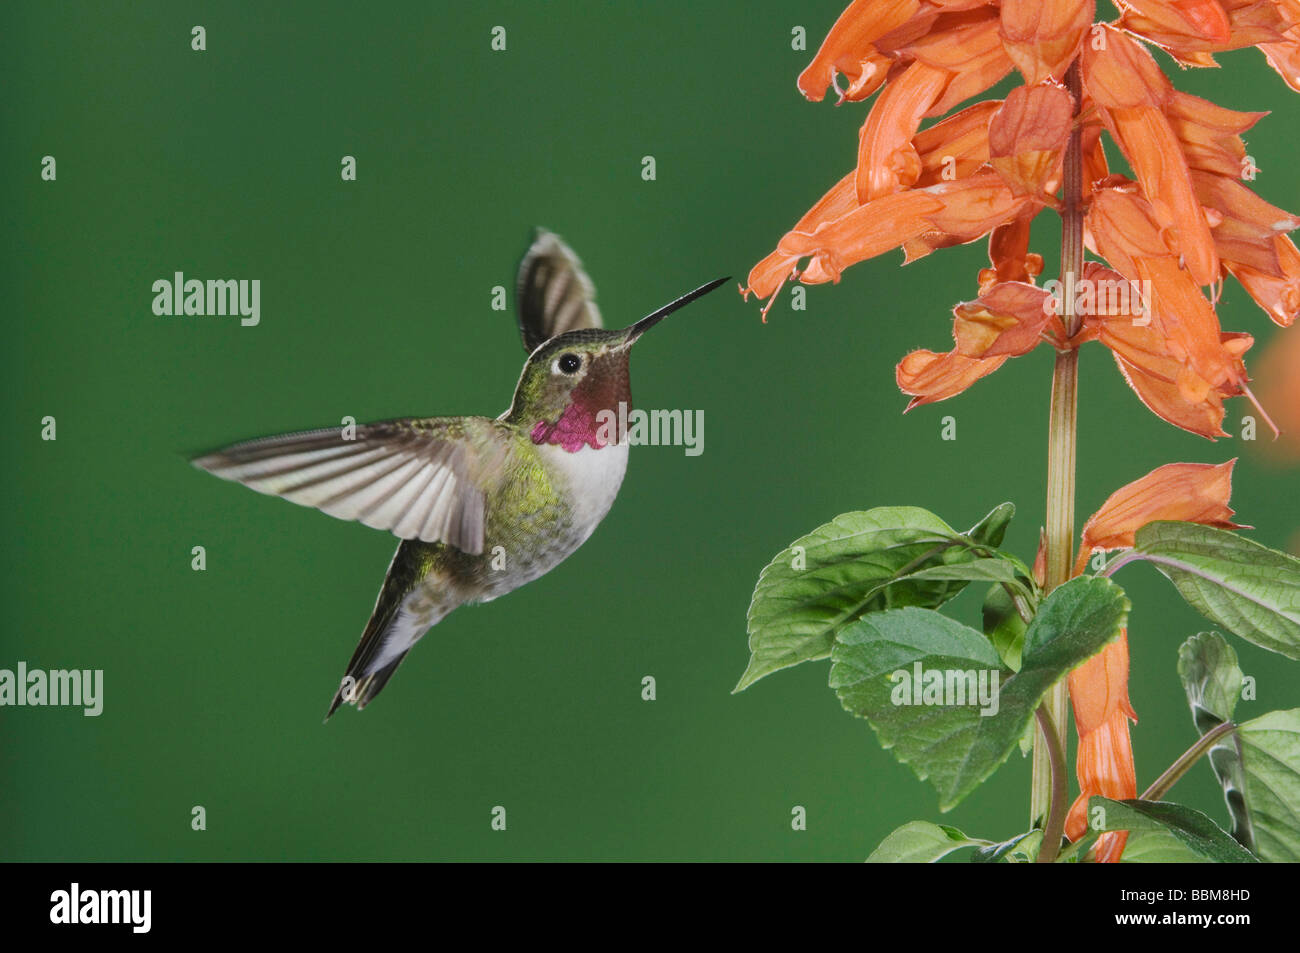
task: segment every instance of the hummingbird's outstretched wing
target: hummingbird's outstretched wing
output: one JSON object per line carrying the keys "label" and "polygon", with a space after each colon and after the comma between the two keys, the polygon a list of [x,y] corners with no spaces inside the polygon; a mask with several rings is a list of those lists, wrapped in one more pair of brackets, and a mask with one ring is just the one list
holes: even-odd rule
{"label": "hummingbird's outstretched wing", "polygon": [[194,459],[193,464],[224,479],[237,481],[259,492],[280,496],[298,504],[311,506],[333,516],[391,532],[404,539],[445,542],[471,554],[480,554],[484,548],[485,495],[482,479],[500,466],[499,455],[506,453],[507,444],[495,431],[501,423],[486,418],[455,417],[394,420],[355,427],[355,434],[342,427],[287,434],[239,443]]}
{"label": "hummingbird's outstretched wing", "polygon": [[516,297],[520,330],[525,350],[530,354],[542,343],[563,332],[578,329],[603,327],[600,313],[595,301],[595,289],[576,254],[556,235],[544,229],[538,229],[537,236],[521,262],[517,278]]}

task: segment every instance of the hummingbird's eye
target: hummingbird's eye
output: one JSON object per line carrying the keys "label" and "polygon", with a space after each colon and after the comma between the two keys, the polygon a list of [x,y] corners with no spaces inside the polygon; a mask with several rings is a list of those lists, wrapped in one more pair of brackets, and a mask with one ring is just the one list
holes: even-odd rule
{"label": "hummingbird's eye", "polygon": [[565,353],[558,359],[557,364],[559,370],[566,374],[572,374],[578,371],[581,367],[582,361],[579,355],[572,353]]}

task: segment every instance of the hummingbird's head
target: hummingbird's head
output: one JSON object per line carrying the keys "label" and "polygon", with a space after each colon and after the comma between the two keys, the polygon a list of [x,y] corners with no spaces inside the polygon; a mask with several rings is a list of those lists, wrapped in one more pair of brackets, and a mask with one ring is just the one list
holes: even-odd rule
{"label": "hummingbird's head", "polygon": [[631,408],[629,358],[632,345],[648,330],[669,314],[729,280],[722,278],[700,287],[628,327],[617,330],[586,328],[565,332],[539,345],[528,358],[517,386],[513,403],[505,418],[526,428],[535,443],[557,444],[571,453],[588,446],[598,449],[619,440],[620,405],[624,405],[622,420]]}

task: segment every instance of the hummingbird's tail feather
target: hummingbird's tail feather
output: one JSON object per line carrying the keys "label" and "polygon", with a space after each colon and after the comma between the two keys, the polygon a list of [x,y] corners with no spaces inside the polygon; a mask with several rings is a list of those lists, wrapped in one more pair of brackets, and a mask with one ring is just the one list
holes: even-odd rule
{"label": "hummingbird's tail feather", "polygon": [[384,664],[381,669],[374,671],[370,669],[392,625],[396,614],[397,602],[388,608],[377,604],[349,663],[343,679],[332,700],[326,715],[327,721],[343,702],[355,704],[359,711],[381,690],[409,649],[403,652],[395,659]]}
{"label": "hummingbird's tail feather", "polygon": [[382,690],[397,668],[409,652],[407,648],[398,657],[378,670],[364,677],[358,684],[356,692],[356,707],[361,711]]}
{"label": "hummingbird's tail feather", "polygon": [[386,576],[374,609],[325,717],[327,721],[344,702],[362,709],[379,694],[409,651],[428,629],[454,608],[453,604],[430,599],[424,584],[430,568],[429,552],[433,547],[418,542],[404,541],[399,545]]}

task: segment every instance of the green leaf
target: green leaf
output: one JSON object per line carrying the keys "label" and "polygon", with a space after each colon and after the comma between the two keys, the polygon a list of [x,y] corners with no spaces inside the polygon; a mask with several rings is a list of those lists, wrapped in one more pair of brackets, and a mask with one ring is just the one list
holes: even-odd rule
{"label": "green leaf", "polygon": [[1132,799],[1119,801],[1094,795],[1089,802],[1089,817],[1099,807],[1104,810],[1104,831],[1167,831],[1192,852],[1210,861],[1223,863],[1258,862],[1257,858],[1234,840],[1206,815],[1183,805],[1167,802]]}
{"label": "green leaf", "polygon": [[1017,572],[1013,564],[1007,560],[998,558],[977,558],[967,562],[961,562],[929,567],[909,574],[899,579],[914,579],[964,581],[986,581],[1011,584],[1018,584]]}
{"label": "green leaf", "polygon": [[1300,708],[1271,712],[1240,725],[1236,733],[1240,741],[1241,761],[1244,778],[1244,793],[1254,839],[1254,852],[1264,860],[1272,862],[1300,862]]}
{"label": "green leaf", "polygon": [[969,860],[973,863],[990,863],[1005,860],[1009,862],[1022,862],[1033,859],[1041,842],[1041,831],[1036,829],[1018,835],[1006,841],[979,848]]}
{"label": "green leaf", "polygon": [[1210,863],[1210,859],[1192,849],[1169,830],[1153,830],[1135,831],[1130,834],[1121,858],[1121,863]]}
{"label": "green leaf", "polygon": [[[1208,758],[1222,788],[1233,823],[1232,838],[1267,862],[1300,862],[1300,709],[1272,712],[1240,725],[1208,751]],[[1179,668],[1197,729],[1203,735],[1231,717],[1242,689],[1242,675],[1234,649],[1217,633],[1202,633],[1187,640],[1180,650]]]}
{"label": "green leaf", "polygon": [[[983,628],[986,636],[990,639],[1006,667],[1015,672],[1020,670],[1025,632],[1027,625],[1017,608],[1015,602],[1003,585],[993,585],[986,595],[982,611]],[[1037,726],[1031,719],[1026,726],[1019,743],[1022,756],[1028,756],[1032,751]]]}
{"label": "green leaf", "polygon": [[993,548],[1000,547],[1008,527],[1015,513],[1015,505],[1009,502],[1004,502],[996,507],[965,534],[974,541]]}
{"label": "green leaf", "polygon": [[898,828],[889,834],[867,859],[866,863],[933,863],[959,849],[989,845],[989,841],[969,838],[957,828],[921,821],[913,821]]}
{"label": "green leaf", "polygon": [[959,593],[968,581],[960,576],[912,577],[920,570],[977,560],[968,543],[997,547],[1014,507],[1003,503],[962,537],[936,515],[918,507],[888,507],[844,514],[799,539],[781,553],[761,572],[748,613],[750,662],[734,691],[740,691],[774,671],[830,655],[836,630],[867,613],[905,606],[937,607]]}
{"label": "green leaf", "polygon": [[1090,850],[1094,845],[1099,835],[1094,831],[1089,829],[1078,839],[1063,845],[1057,857],[1057,863],[1082,863]]}
{"label": "green leaf", "polygon": [[[1178,668],[1197,731],[1203,736],[1224,722],[1231,719],[1242,690],[1243,676],[1234,650],[1219,633],[1201,633],[1186,640],[1180,648]],[[1245,788],[1239,739],[1232,733],[1220,739],[1206,755],[1220,784],[1231,817],[1233,838],[1249,850],[1256,848],[1250,814],[1245,799]]]}
{"label": "green leaf", "polygon": [[1243,677],[1235,651],[1218,633],[1206,632],[1189,637],[1179,649],[1178,671],[1192,712],[1196,728],[1203,734],[1225,721],[1231,720],[1241,693]]}
{"label": "green leaf", "polygon": [[1300,659],[1300,560],[1224,530],[1182,522],[1158,521],[1146,525],[1136,533],[1136,547],[1112,562],[1114,569],[1136,558],[1151,562],[1174,583],[1185,600],[1208,618],[1242,638],[1293,659]]}
{"label": "green leaf", "polygon": [[1011,596],[1003,586],[999,584],[991,587],[985,598],[982,611],[983,629],[1007,667],[1013,671],[1020,671],[1024,636],[1028,625],[1020,614]]}
{"label": "green leaf", "polygon": [[1030,863],[1035,862],[1042,845],[1042,830],[1034,830],[1018,842],[1016,846],[1003,857],[1005,861],[1011,863]]}
{"label": "green leaf", "polygon": [[[947,812],[996,770],[1016,746],[1043,695],[1062,676],[1114,639],[1127,616],[1128,600],[1117,586],[1105,579],[1082,576],[1058,588],[1044,600],[1025,635],[1023,666],[1018,674],[1004,669],[994,648],[982,634],[932,610],[905,608],[869,615],[843,628],[836,636],[829,681],[846,709],[869,720],[882,745],[938,790],[940,809]],[[912,685],[918,664],[922,674],[922,685]],[[985,690],[982,702],[975,696],[982,678]]]}

